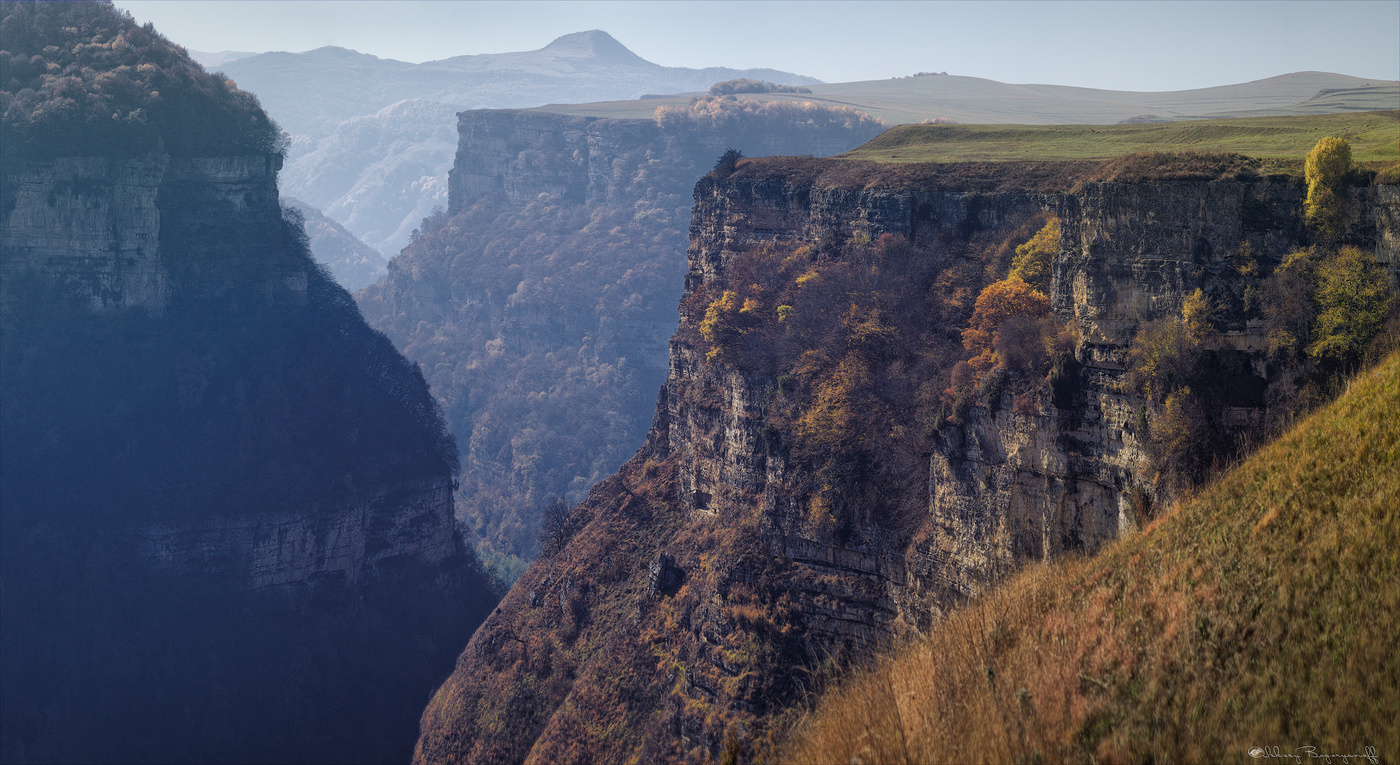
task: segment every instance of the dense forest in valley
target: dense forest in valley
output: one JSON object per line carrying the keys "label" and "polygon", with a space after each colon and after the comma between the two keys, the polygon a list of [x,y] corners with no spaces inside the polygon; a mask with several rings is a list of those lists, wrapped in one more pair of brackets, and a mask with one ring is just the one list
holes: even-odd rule
{"label": "dense forest in valley", "polygon": [[[676,324],[675,306],[683,287],[693,185],[729,144],[793,153],[854,147],[882,129],[882,124],[854,110],[706,97],[687,106],[659,108],[652,122],[622,121],[618,130],[640,131],[641,137],[606,159],[606,185],[589,189],[583,200],[545,191],[517,203],[498,192],[464,200],[426,220],[407,248],[389,264],[389,277],[358,295],[364,315],[422,367],[464,452],[459,509],[486,562],[512,580],[538,552],[542,512],[557,498],[572,506],[634,451],[650,425],[657,390],[666,376],[666,342]],[[573,165],[571,155],[524,150],[509,171],[528,189],[532,179]]]}
{"label": "dense forest in valley", "polygon": [[[403,759],[413,740],[423,701],[500,594],[450,527],[440,551],[382,556],[380,548],[435,520],[424,512],[404,531],[382,527],[425,485],[449,493],[459,454],[419,370],[362,320],[352,298],[312,261],[300,219],[279,208],[273,177],[280,137],[253,97],[200,70],[179,47],[105,3],[4,3],[0,25],[4,88],[3,279],[0,313],[0,609],[0,760],[7,762],[227,761],[232,762],[381,762]],[[261,586],[248,562],[302,529],[311,540],[359,525],[366,538],[336,540],[365,566]],[[196,171],[210,164],[232,178],[240,167],[254,168],[235,200]],[[134,292],[122,277],[147,267],[162,287]],[[279,558],[268,565],[315,570],[325,561]],[[119,251],[116,244],[139,237],[140,248]]]}

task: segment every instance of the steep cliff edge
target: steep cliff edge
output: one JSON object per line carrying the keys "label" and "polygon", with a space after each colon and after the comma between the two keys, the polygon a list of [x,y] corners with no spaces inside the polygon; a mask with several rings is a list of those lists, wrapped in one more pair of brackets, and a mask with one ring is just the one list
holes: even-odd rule
{"label": "steep cliff edge", "polygon": [[[1271,361],[1258,347],[1258,324],[1240,300],[1247,278],[1238,258],[1243,250],[1267,271],[1302,242],[1301,184],[1285,177],[1076,185],[1075,170],[1011,165],[934,169],[876,176],[839,160],[758,160],[697,184],[681,325],[646,446],[613,477],[601,482],[560,528],[558,551],[535,562],[477,633],[424,715],[417,761],[695,760],[757,746],[822,675],[825,662],[917,629],[1026,562],[1073,551],[1091,554],[1141,521],[1137,487],[1153,481],[1139,398],[1123,385],[1125,357],[1137,326],[1177,315],[1197,287],[1216,300],[1221,342],[1207,353],[1211,431],[1226,439],[1256,426],[1264,417]],[[973,297],[1009,267],[1010,252],[1052,215],[1061,221],[1048,301],[1076,353],[1053,389],[1011,372],[949,412],[939,394],[955,377]],[[1360,216],[1348,235],[1378,258],[1383,256],[1390,190],[1366,187],[1353,190]]]}
{"label": "steep cliff edge", "polygon": [[[452,496],[457,450],[419,372],[363,321],[350,297],[311,260],[302,229],[277,202],[277,154],[274,128],[251,97],[204,73],[168,41],[105,4],[4,5],[2,56],[24,58],[14,76],[37,87],[5,92],[4,155],[0,167],[0,501],[0,608],[0,757],[6,761],[382,761],[406,758],[422,699],[492,602],[492,591],[453,527]],[[138,76],[161,84],[158,96],[128,81]]]}
{"label": "steep cliff edge", "polygon": [[645,120],[590,119],[533,111],[470,111],[460,114],[460,142],[451,180],[451,209],[428,219],[382,281],[358,296],[367,319],[423,368],[465,453],[459,510],[482,557],[512,579],[539,551],[537,540],[543,511],[556,496],[573,505],[634,452],[650,425],[654,391],[666,379],[666,341],[675,328],[674,307],[682,286],[691,189],[729,145],[751,153],[832,153],[858,145],[880,130],[880,124],[856,112],[713,98]]}

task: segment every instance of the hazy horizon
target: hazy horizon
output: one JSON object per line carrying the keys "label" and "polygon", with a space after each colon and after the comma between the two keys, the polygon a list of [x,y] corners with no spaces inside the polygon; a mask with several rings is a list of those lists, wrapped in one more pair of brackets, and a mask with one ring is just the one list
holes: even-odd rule
{"label": "hazy horizon", "polygon": [[381,57],[416,63],[462,55],[535,50],[566,34],[601,28],[642,58],[662,66],[693,67],[774,68],[835,82],[883,79],[931,70],[1014,83],[1040,83],[1136,91],[1181,90],[1244,82],[1300,71],[1327,71],[1370,79],[1400,80],[1400,3],[1371,0],[1348,2],[843,2],[525,2],[237,0],[130,0],[116,4],[182,46],[198,51],[303,52],[332,44]]}

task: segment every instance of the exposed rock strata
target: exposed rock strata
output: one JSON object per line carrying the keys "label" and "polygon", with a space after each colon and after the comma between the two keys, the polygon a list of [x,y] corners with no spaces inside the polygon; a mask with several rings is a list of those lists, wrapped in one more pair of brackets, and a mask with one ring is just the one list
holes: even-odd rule
{"label": "exposed rock strata", "polygon": [[743,113],[719,125],[589,118],[522,110],[476,110],[459,114],[460,143],[451,177],[451,209],[424,222],[418,237],[389,267],[388,277],[359,296],[365,315],[423,368],[465,453],[459,511],[484,556],[518,572],[536,554],[540,512],[552,497],[582,502],[592,484],[616,470],[644,439],[652,412],[650,393],[666,379],[667,341],[676,326],[675,305],[683,283],[691,195],[695,182],[730,145],[749,153],[824,154],[854,148],[879,130],[871,120],[810,125],[794,116],[784,128]]}
{"label": "exposed rock strata", "polygon": [[739,120],[726,129],[704,130],[665,129],[652,120],[581,117],[524,110],[475,110],[459,114],[460,139],[455,163],[449,175],[451,213],[482,196],[502,193],[519,205],[541,194],[555,194],[572,201],[617,199],[632,181],[637,157],[648,162],[681,163],[705,170],[728,146],[740,147],[747,156],[802,154],[825,156],[848,150],[871,135],[841,130],[819,131],[796,129],[785,131],[748,128]]}
{"label": "exposed rock strata", "polygon": [[[995,407],[975,406],[964,425],[943,429],[926,461],[927,513],[912,526],[855,508],[853,526],[836,535],[813,526],[791,489],[805,479],[765,422],[778,380],[708,362],[684,326],[671,343],[670,371],[647,443],[618,475],[599,484],[570,520],[573,538],[560,554],[535,562],[473,639],[425,714],[415,761],[583,761],[594,757],[703,760],[760,737],[773,714],[800,698],[805,676],[847,646],[878,643],[918,627],[1026,562],[1070,552],[1091,553],[1136,526],[1126,494],[1147,470],[1145,450],[1131,423],[1142,402],[1120,391],[1127,345],[1139,323],[1179,313],[1193,289],[1220,295],[1239,285],[1231,259],[1245,241],[1267,267],[1302,242],[1301,186],[1295,179],[1092,185],[1068,194],[926,192],[814,186],[743,171],[726,180],[702,179],[696,190],[686,296],[723,277],[742,249],[768,240],[820,246],[889,232],[932,247],[1045,210],[1062,220],[1051,298],[1059,319],[1076,322],[1084,338],[1079,350],[1082,388],[1066,411],[1039,400],[1032,415],[1013,411],[1009,394]],[[1348,236],[1384,260],[1394,239],[1394,189],[1357,189],[1362,222]],[[1226,310],[1226,346],[1254,361],[1235,372],[1239,390],[1250,389],[1261,370],[1257,326]],[[1260,415],[1259,401],[1221,405],[1228,426],[1246,429]],[[653,581],[674,564],[686,582],[669,598]],[[529,710],[508,730],[495,721],[511,710]]]}

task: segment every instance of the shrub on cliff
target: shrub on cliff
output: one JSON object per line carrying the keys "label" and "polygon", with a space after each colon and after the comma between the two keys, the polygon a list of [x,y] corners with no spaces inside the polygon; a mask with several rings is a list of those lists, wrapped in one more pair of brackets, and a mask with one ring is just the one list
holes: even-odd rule
{"label": "shrub on cliff", "polygon": [[1369,343],[1380,331],[1395,300],[1389,276],[1385,268],[1354,247],[1344,247],[1334,256],[1326,260],[1319,270],[1317,301],[1319,312],[1308,352],[1315,360],[1344,368],[1350,368],[1360,361]]}
{"label": "shrub on cliff", "polygon": [[1060,231],[1058,218],[1052,217],[1032,238],[1016,247],[1011,273],[1019,278],[1033,289],[1045,295],[1049,292],[1054,258],[1059,254],[1059,243]]}
{"label": "shrub on cliff", "polygon": [[1339,249],[1307,248],[1290,253],[1270,277],[1262,283],[1264,330],[1276,363],[1293,369],[1292,376],[1309,376],[1315,386],[1327,387],[1331,375],[1356,367],[1398,307],[1393,283],[1385,268],[1353,246]]}
{"label": "shrub on cliff", "polygon": [[4,158],[134,154],[161,150],[177,155],[265,154],[282,151],[281,131],[260,107],[256,97],[219,75],[209,73],[149,25],[137,25],[130,15],[107,2],[41,3],[6,3],[0,25],[0,120],[4,133]]}
{"label": "shrub on cliff", "polygon": [[1163,401],[1174,391],[1189,385],[1194,379],[1201,352],[1200,340],[1192,333],[1185,322],[1173,316],[1153,322],[1147,322],[1138,329],[1129,347],[1125,381],[1130,390],[1157,404]]}
{"label": "shrub on cliff", "polygon": [[[1005,365],[1008,358],[1028,367],[1038,363],[1043,352],[1035,352],[1044,345],[1039,340],[1041,332],[1040,320],[1047,318],[1050,314],[1049,300],[1013,273],[1005,279],[989,285],[978,295],[970,325],[962,334],[964,347],[975,354],[969,362],[973,369],[981,375],[999,364]],[[996,352],[999,345],[1003,353]]]}
{"label": "shrub on cliff", "polygon": [[1308,225],[1322,241],[1332,241],[1340,234],[1346,212],[1346,180],[1352,164],[1350,144],[1342,138],[1327,137],[1320,140],[1305,157],[1305,178],[1307,185],[1306,213]]}
{"label": "shrub on cliff", "polygon": [[712,172],[721,177],[726,177],[735,171],[739,160],[743,158],[742,151],[730,147],[718,158]]}

